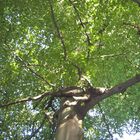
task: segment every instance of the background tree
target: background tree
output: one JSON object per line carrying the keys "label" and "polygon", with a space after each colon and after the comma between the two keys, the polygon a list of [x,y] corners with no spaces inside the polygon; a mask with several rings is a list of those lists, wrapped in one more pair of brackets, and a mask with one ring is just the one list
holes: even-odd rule
{"label": "background tree", "polygon": [[[0,91],[0,139],[5,140],[17,140],[31,139],[52,140],[54,136],[58,140],[80,140],[84,138],[87,140],[96,139],[108,140],[113,139],[113,134],[118,134],[121,136],[124,129],[128,133],[136,133],[140,131],[140,105],[139,101],[140,95],[140,85],[136,83],[140,82],[139,66],[140,68],[140,19],[139,21],[140,14],[139,1],[137,0],[54,0],[34,0],[30,1],[26,0],[1,0],[0,3]],[[84,137],[83,135],[82,127],[84,131]]]}

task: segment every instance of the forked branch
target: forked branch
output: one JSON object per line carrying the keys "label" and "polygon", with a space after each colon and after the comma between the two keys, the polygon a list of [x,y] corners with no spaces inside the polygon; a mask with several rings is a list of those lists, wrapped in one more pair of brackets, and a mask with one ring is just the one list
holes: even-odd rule
{"label": "forked branch", "polygon": [[105,99],[113,95],[118,93],[122,93],[128,89],[130,87],[140,82],[140,73],[132,78],[128,79],[128,80],[113,87],[109,89],[103,88],[99,88],[87,87],[86,91],[85,89],[84,91],[83,88],[74,86],[72,87],[67,87],[63,89],[59,89],[59,90],[51,92],[45,92],[37,96],[24,98],[20,100],[13,101],[6,104],[0,104],[0,108],[5,107],[7,107],[15,104],[24,103],[28,101],[35,101],[40,100],[48,96],[55,97],[60,97],[60,98],[64,97],[68,98],[75,97],[79,97],[74,99],[81,99],[81,97],[83,97],[88,94],[91,95],[89,101],[89,97],[83,100],[87,102],[86,103],[84,107],[84,110],[88,110],[87,111],[92,107],[104,99]]}

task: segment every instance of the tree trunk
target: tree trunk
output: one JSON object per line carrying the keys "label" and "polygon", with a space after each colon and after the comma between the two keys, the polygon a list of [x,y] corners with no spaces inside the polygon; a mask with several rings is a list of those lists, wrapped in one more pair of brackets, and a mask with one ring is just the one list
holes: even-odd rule
{"label": "tree trunk", "polygon": [[83,140],[83,136],[82,123],[82,119],[80,119],[80,118],[76,112],[74,108],[74,106],[65,106],[65,108],[64,106],[62,110],[61,108],[58,114],[58,118],[57,123],[58,121],[56,133],[56,139],[54,140]]}

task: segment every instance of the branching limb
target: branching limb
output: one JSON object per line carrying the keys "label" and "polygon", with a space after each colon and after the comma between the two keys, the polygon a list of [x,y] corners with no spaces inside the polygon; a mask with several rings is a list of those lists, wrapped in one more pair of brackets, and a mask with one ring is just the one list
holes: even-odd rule
{"label": "branching limb", "polygon": [[68,87],[66,88],[57,90],[59,91],[49,92],[45,92],[37,96],[24,98],[23,99],[19,99],[15,101],[4,104],[0,104],[0,108],[5,107],[6,107],[17,104],[21,103],[25,103],[29,101],[37,101],[42,99],[48,96],[55,97],[61,97],[59,98],[63,97],[67,97],[69,98],[75,96],[82,96],[86,93],[85,92],[82,88],[78,87]]}
{"label": "branching limb", "polygon": [[6,104],[0,104],[0,108],[5,107],[6,107],[17,104],[22,103],[24,103],[30,101],[36,101],[42,99],[47,96],[49,96],[53,93],[49,92],[44,92],[46,93],[43,93],[37,96],[31,97],[29,97],[21,99],[11,102],[10,102]]}
{"label": "branching limb", "polygon": [[66,48],[62,34],[63,33],[61,33],[56,20],[55,17],[54,11],[52,3],[52,0],[49,0],[50,9],[51,13],[51,17],[55,28],[59,39],[60,39],[63,51],[64,51],[64,60],[68,59],[67,58],[67,53]]}
{"label": "branching limb", "polygon": [[90,45],[92,44],[89,36],[85,29],[85,26],[82,20],[78,11],[76,7],[72,1],[73,0],[69,0],[69,1],[73,7],[77,16],[79,20],[80,24],[84,30],[86,38],[86,40],[89,46]]}
{"label": "branching limb", "polygon": [[[20,103],[24,103],[28,101],[35,101],[43,99],[43,98],[48,96],[55,97],[65,97],[69,98],[74,97],[73,100],[75,97],[75,101],[82,101],[82,100],[86,101],[85,103],[84,110],[88,111],[90,108],[97,104],[104,99],[118,93],[122,93],[130,87],[140,82],[140,73],[132,78],[109,89],[103,88],[99,88],[87,87],[90,88],[86,90],[86,91],[79,87],[73,86],[74,87],[69,87],[57,90],[58,91],[49,92],[45,92],[37,96],[24,98],[25,99],[18,100],[11,102],[10,102],[6,104],[2,104],[1,103],[0,108],[4,107],[8,107],[8,106]],[[85,94],[88,95],[88,94],[91,95],[86,97]]]}
{"label": "branching limb", "polygon": [[140,74],[137,75],[127,80],[126,81],[119,84],[109,89],[105,88],[93,88],[94,90],[94,94],[96,94],[96,100],[98,100],[98,102],[106,98],[118,93],[122,93],[124,92],[130,87],[140,82]]}
{"label": "branching limb", "polygon": [[85,25],[83,22],[78,10],[74,4],[72,0],[69,0],[70,4],[72,5],[74,10],[76,14],[78,19],[79,19],[80,24],[84,30],[84,33],[86,37],[86,41],[88,46],[87,59],[89,59],[90,51],[89,46],[91,46],[92,45],[90,37],[86,30]]}
{"label": "branching limb", "polygon": [[117,85],[112,88],[105,91],[102,96],[103,99],[108,97],[112,95],[117,93],[121,93],[125,92],[128,88],[140,82],[140,74],[137,75],[130,79],[124,82],[119,84],[120,85]]}

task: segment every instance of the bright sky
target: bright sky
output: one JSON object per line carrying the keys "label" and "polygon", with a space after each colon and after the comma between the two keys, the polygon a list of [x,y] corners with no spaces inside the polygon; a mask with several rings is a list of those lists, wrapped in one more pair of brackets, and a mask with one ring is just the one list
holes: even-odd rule
{"label": "bright sky", "polygon": [[140,133],[138,133],[135,135],[129,135],[126,133],[125,132],[122,138],[121,139],[118,135],[114,135],[114,138],[118,138],[115,140],[140,140]]}

